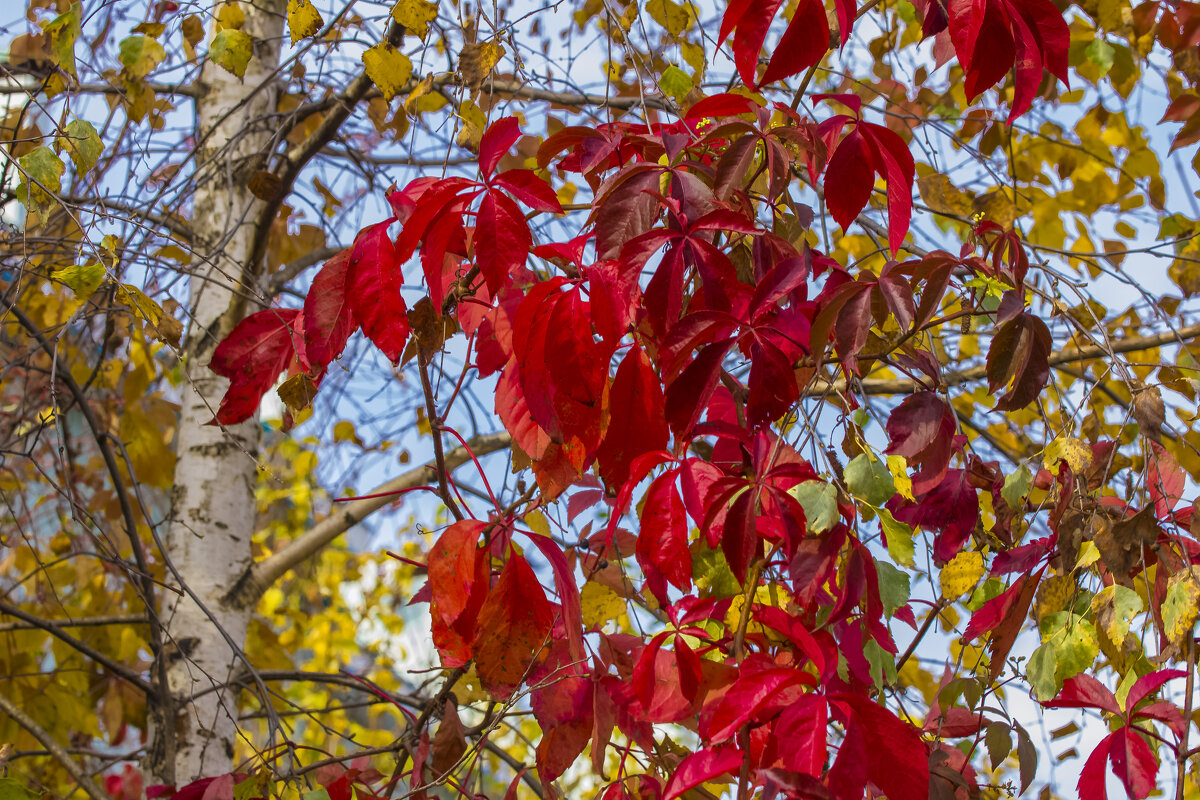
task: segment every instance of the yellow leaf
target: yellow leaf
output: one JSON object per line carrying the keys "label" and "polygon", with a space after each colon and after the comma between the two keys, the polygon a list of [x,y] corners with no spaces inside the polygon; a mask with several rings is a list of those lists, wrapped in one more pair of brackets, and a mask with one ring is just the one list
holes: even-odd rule
{"label": "yellow leaf", "polygon": [[342,420],[336,423],[333,430],[334,438],[336,442],[345,441],[355,441],[357,438],[354,423]]}
{"label": "yellow leaf", "polygon": [[888,468],[892,475],[896,491],[903,497],[911,502],[915,502],[912,481],[907,472],[907,463],[905,457],[901,455],[888,455],[886,460]]}
{"label": "yellow leaf", "polygon": [[412,66],[408,57],[387,43],[380,43],[363,53],[362,60],[367,74],[380,90],[385,100],[389,101],[402,90],[412,73]]}
{"label": "yellow leaf", "polygon": [[81,33],[82,10],[80,2],[73,2],[66,12],[49,22],[43,24],[43,32],[49,39],[50,51],[61,68],[72,76],[76,76],[76,65],[74,51],[74,46]]}
{"label": "yellow leaf", "polygon": [[524,520],[530,530],[539,535],[546,537],[550,537],[551,533],[549,523],[544,515],[541,512],[533,511],[525,515]]}
{"label": "yellow leaf", "polygon": [[437,4],[428,0],[399,0],[392,10],[392,16],[396,23],[404,26],[407,31],[423,39],[427,36],[430,23],[437,17],[438,9]]}
{"label": "yellow leaf", "polygon": [[1046,449],[1044,459],[1044,467],[1051,472],[1055,472],[1058,461],[1065,461],[1073,472],[1077,474],[1081,473],[1091,465],[1092,459],[1091,448],[1082,440],[1065,437],[1057,437]]}
{"label": "yellow leaf", "polygon": [[117,287],[115,301],[124,306],[148,324],[151,336],[169,345],[178,346],[182,330],[182,324],[172,316],[164,311],[160,305],[137,288],[128,284],[122,284]]}
{"label": "yellow leaf", "polygon": [[244,24],[245,18],[245,14],[238,3],[234,2],[228,2],[221,5],[218,10],[216,17],[218,31],[225,30],[240,30]]}
{"label": "yellow leaf", "polygon": [[1071,577],[1064,575],[1054,575],[1042,581],[1038,589],[1035,607],[1035,618],[1039,620],[1046,615],[1066,608],[1076,588],[1075,582]]}
{"label": "yellow leaf", "polygon": [[433,85],[433,76],[431,72],[415,86],[409,93],[404,102],[404,109],[406,114],[412,115],[413,107],[420,98],[430,93]]}
{"label": "yellow leaf", "polygon": [[591,580],[583,586],[580,597],[583,623],[585,627],[600,626],[609,621],[616,619],[627,610],[625,602],[607,587]]}
{"label": "yellow leaf", "polygon": [[185,54],[189,61],[195,57],[195,46],[203,39],[204,33],[204,28],[203,23],[198,15],[190,14],[183,19],[181,25],[181,29],[184,36],[184,44]]}
{"label": "yellow leaf", "polygon": [[466,147],[472,150],[477,150],[486,124],[486,118],[483,113],[474,102],[468,101],[460,105],[459,110],[462,122],[462,128],[456,140],[458,145]]}
{"label": "yellow leaf", "polygon": [[646,5],[646,9],[654,20],[664,27],[672,37],[677,37],[689,27],[690,21],[690,15],[686,7],[670,0],[649,0]]}
{"label": "yellow leaf", "polygon": [[955,600],[970,591],[984,574],[984,559],[982,553],[965,551],[960,553],[952,560],[942,568],[940,575],[941,595],[948,600]]}
{"label": "yellow leaf", "polygon": [[212,61],[238,77],[243,78],[252,53],[253,38],[244,32],[236,29],[226,29],[219,32],[214,38],[209,51],[209,57]]}
{"label": "yellow leaf", "polygon": [[313,35],[318,32],[323,24],[323,18],[310,0],[288,0],[287,15],[292,45],[296,44],[299,40]]}

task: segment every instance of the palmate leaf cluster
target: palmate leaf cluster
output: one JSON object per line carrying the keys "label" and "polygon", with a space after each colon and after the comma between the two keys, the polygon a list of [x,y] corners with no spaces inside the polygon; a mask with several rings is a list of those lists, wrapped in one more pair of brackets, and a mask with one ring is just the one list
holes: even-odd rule
{"label": "palmate leaf cluster", "polygon": [[[473,796],[930,798],[1030,795],[1052,778],[1045,764],[1060,754],[1075,770],[1051,795],[1197,796],[1196,624],[1200,609],[1195,293],[1200,292],[1195,145],[1200,136],[1200,8],[1188,3],[1031,0],[695,3],[588,0],[571,7],[267,3],[287,25],[280,40],[257,40],[241,2],[197,6],[35,1],[10,27],[3,142],[6,168],[0,442],[0,740],[8,773],[0,792],[139,797],[161,755],[155,731],[204,691],[220,693],[242,737],[211,771],[174,777],[176,798]],[[257,530],[244,532],[246,573],[220,601],[251,608],[231,667],[196,693],[163,688],[161,668],[225,629],[172,632],[165,611],[182,545],[165,534],[179,491],[180,403],[197,368],[229,381],[209,402],[212,420],[258,466]],[[247,133],[271,131],[264,152],[207,152],[188,105],[203,106],[212,69],[249,81],[268,52],[284,53],[267,84],[275,112],[234,121]],[[227,231],[253,227],[254,252],[236,273],[212,273],[224,243],[196,239],[194,195],[214,182],[258,199]],[[206,279],[237,289],[217,325],[194,325]],[[396,504],[370,537],[338,538],[369,514]]]}

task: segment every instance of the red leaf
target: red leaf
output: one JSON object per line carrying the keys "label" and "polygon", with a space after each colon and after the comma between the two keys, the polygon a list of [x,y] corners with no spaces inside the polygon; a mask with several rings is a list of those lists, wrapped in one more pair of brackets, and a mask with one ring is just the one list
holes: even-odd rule
{"label": "red leaf", "polygon": [[499,161],[508,151],[521,135],[518,120],[513,116],[508,116],[494,121],[482,134],[479,145],[479,169],[485,180],[491,177]]}
{"label": "red leaf", "polygon": [[572,659],[581,663],[585,657],[582,639],[583,624],[581,614],[581,601],[578,587],[574,579],[572,569],[558,544],[550,537],[534,534],[530,534],[529,538],[551,565],[562,611],[562,622],[566,633],[569,651]]}
{"label": "red leaf", "polygon": [[1106,800],[1106,768],[1105,763],[1109,755],[1115,734],[1110,734],[1100,742],[1089,756],[1081,771],[1077,786],[1077,790],[1081,800]]}
{"label": "red leaf", "polygon": [[856,126],[837,145],[829,159],[824,180],[825,198],[830,213],[845,232],[867,204],[873,191],[875,171],[871,147]]}
{"label": "red leaf", "polygon": [[781,757],[785,768],[816,777],[820,777],[828,753],[827,736],[828,714],[827,704],[823,695],[802,695],[786,708],[774,724],[774,735],[787,746],[781,749]]}
{"label": "red leaf", "polygon": [[552,213],[564,213],[561,205],[552,187],[531,170],[525,169],[511,169],[493,176],[492,185],[504,188],[518,200],[534,210]]}
{"label": "red leaf", "polygon": [[[982,635],[993,631],[1010,615],[1027,582],[1032,580],[1036,583],[1043,572],[1039,571],[1032,576],[1028,574],[1022,575],[1003,593],[985,602],[979,609],[974,612],[962,636],[963,642],[969,642]],[[1023,623],[1025,614],[1022,614],[1018,624]]]}
{"label": "red leaf", "polygon": [[646,168],[643,164],[636,164],[609,178],[597,191],[597,198],[604,197],[595,207],[592,215],[595,225],[597,258],[601,260],[616,259],[625,243],[649,230],[658,216],[659,201],[651,192],[657,192],[659,185],[659,170]]}
{"label": "red leaf", "polygon": [[1150,747],[1142,736],[1128,725],[1119,729],[1111,735],[1110,760],[1114,773],[1123,783],[1129,796],[1139,800],[1148,796],[1155,790],[1158,764]]}
{"label": "red leaf", "polygon": [[[776,47],[760,84],[766,85],[798,74],[819,62],[829,48],[830,31],[824,3],[819,0],[800,0],[792,19]],[[848,34],[848,30],[843,30],[843,37]]]}
{"label": "red leaf", "polygon": [[209,365],[213,372],[231,381],[213,421],[226,426],[247,420],[255,414],[263,396],[287,368],[293,357],[303,350],[298,336],[300,309],[268,309],[251,314],[243,319],[215,349]]}
{"label": "red leaf", "polygon": [[867,777],[891,800],[928,800],[929,774],[926,749],[916,728],[910,724],[900,720],[889,710],[860,695],[843,693],[831,697],[852,707],[855,721],[870,737],[870,744],[865,749]]}
{"label": "red leaf", "polygon": [[480,536],[487,524],[476,521],[461,521],[453,524],[445,530],[431,549],[428,559],[429,584],[431,592],[431,615],[433,622],[433,639],[445,666],[460,666],[471,658],[471,643],[476,625],[476,618],[487,594],[488,586],[487,550],[479,550]]}
{"label": "red leaf", "polygon": [[351,251],[349,270],[347,276],[347,292],[351,308],[364,333],[394,365],[399,362],[410,332],[407,306],[401,294],[402,276],[392,239],[388,234],[388,222],[371,226],[361,232]]}
{"label": "red leaf", "polygon": [[662,800],[672,800],[690,789],[715,778],[733,771],[741,766],[743,759],[743,754],[735,748],[728,746],[702,749],[687,756],[679,763],[667,786]]}
{"label": "red leaf", "polygon": [[907,146],[897,133],[886,127],[868,123],[861,123],[874,148],[876,171],[885,178],[887,190],[889,227],[889,246],[894,256],[902,245],[910,224],[912,203],[912,188],[914,180],[914,160]]}
{"label": "red leaf", "polygon": [[1148,459],[1146,479],[1148,494],[1155,504],[1155,512],[1159,519],[1166,519],[1182,498],[1186,484],[1186,477],[1176,459],[1159,442],[1150,442],[1152,449],[1152,456]]}
{"label": "red leaf", "polygon": [[644,453],[665,448],[670,437],[665,418],[664,397],[660,382],[643,350],[636,343],[629,350],[617,370],[610,389],[608,411],[611,422],[597,454],[600,475],[608,486],[619,487],[628,479],[630,466],[634,459]]}
{"label": "red leaf", "polygon": [[656,478],[647,489],[641,517],[641,529],[637,543],[637,557],[640,564],[661,574],[675,587],[685,592],[691,590],[691,558],[688,548],[688,525],[681,496],[675,486],[676,470],[671,470]]}
{"label": "red leaf", "polygon": [[1012,381],[1012,387],[996,404],[996,410],[1010,411],[1023,408],[1035,400],[1045,386],[1049,376],[1049,357],[1053,345],[1049,329],[1042,320],[1028,313],[1022,313],[1001,326],[990,346],[986,365],[990,392],[995,393]]}
{"label": "red leaf", "polygon": [[769,702],[781,699],[777,696],[789,688],[801,684],[803,672],[789,668],[771,668],[745,673],[722,695],[706,725],[700,729],[705,741],[720,742],[733,737],[742,726],[753,719],[760,709]]}
{"label": "red leaf", "polygon": [[1126,707],[1132,711],[1136,708],[1137,704],[1156,691],[1169,680],[1177,678],[1186,678],[1188,673],[1184,671],[1175,669],[1158,670],[1158,671],[1139,677],[1129,690],[1126,700]]}
{"label": "red leaf", "polygon": [[508,698],[521,682],[536,654],[547,640],[554,621],[554,612],[534,572],[522,556],[511,553],[496,584],[489,593],[480,611],[474,646],[476,669],[484,688],[498,698]]}
{"label": "red leaf", "polygon": [[487,283],[489,291],[494,295],[507,283],[511,274],[525,263],[533,241],[527,222],[515,203],[501,192],[489,191],[485,195],[479,210],[473,244],[476,261]]}
{"label": "red leaf", "polygon": [[1096,679],[1086,674],[1082,674],[1065,680],[1061,691],[1055,698],[1042,704],[1045,708],[1065,708],[1069,707],[1101,709],[1117,715],[1122,713],[1120,705],[1113,693]]}
{"label": "red leaf", "polygon": [[571,676],[564,678],[554,678],[552,683],[533,692],[531,698],[531,707],[543,732],[536,751],[539,776],[543,781],[553,781],[563,774],[583,751],[591,737],[594,720],[594,685],[590,678]]}

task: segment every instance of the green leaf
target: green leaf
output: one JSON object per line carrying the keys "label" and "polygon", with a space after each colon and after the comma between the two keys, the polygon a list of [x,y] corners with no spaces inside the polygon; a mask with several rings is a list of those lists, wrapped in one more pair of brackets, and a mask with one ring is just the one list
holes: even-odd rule
{"label": "green leaf", "polygon": [[878,508],[877,513],[880,520],[882,530],[886,538],[889,555],[897,564],[908,567],[914,567],[914,531],[909,525],[895,519],[889,511],[884,508]]}
{"label": "green leaf", "polygon": [[890,617],[900,608],[908,602],[910,595],[910,579],[908,573],[898,569],[885,561],[877,560],[875,564],[878,580],[879,593],[886,615]]}
{"label": "green leaf", "polygon": [[822,481],[810,480],[792,487],[789,492],[803,507],[809,531],[818,534],[828,530],[835,524],[838,518],[836,486]]}
{"label": "green leaf", "polygon": [[119,45],[119,59],[127,75],[132,78],[139,79],[145,78],[166,56],[165,50],[160,43],[153,38],[143,35],[135,35],[123,39]]}
{"label": "green leaf", "polygon": [[985,736],[985,741],[992,770],[996,770],[1007,758],[1012,749],[1011,728],[1006,724],[995,720],[987,725]]}
{"label": "green leaf", "polygon": [[73,2],[68,10],[43,26],[43,30],[49,39],[50,49],[54,56],[58,65],[73,77],[77,75],[74,51],[74,46],[81,33],[81,6],[79,2]]}
{"label": "green leaf", "polygon": [[869,665],[871,678],[877,689],[882,690],[885,685],[894,685],[897,681],[897,673],[895,665],[895,657],[883,648],[872,638],[866,638],[863,647],[863,652]]}
{"label": "green leaf", "polygon": [[220,31],[214,38],[209,51],[210,60],[238,77],[243,78],[252,55],[252,37],[243,31],[229,28]]}
{"label": "green leaf", "polygon": [[17,160],[21,168],[21,181],[17,191],[17,198],[32,212],[38,212],[49,207],[53,201],[52,195],[61,190],[61,177],[65,170],[65,165],[49,147],[41,146]]}
{"label": "green leaf", "polygon": [[1057,695],[1061,684],[1056,678],[1057,666],[1057,658],[1056,649],[1053,643],[1048,642],[1036,648],[1028,662],[1026,668],[1027,679],[1034,692],[1037,699],[1042,702],[1047,702]]}
{"label": "green leaf", "polygon": [[74,164],[77,174],[82,175],[94,167],[103,151],[103,143],[97,131],[91,123],[81,119],[74,119],[67,123],[57,141],[58,146],[68,154]]}
{"label": "green leaf", "polygon": [[103,265],[95,263],[85,265],[73,265],[56,270],[52,273],[52,277],[68,286],[79,299],[88,299],[104,280],[105,274]]}
{"label": "green leaf", "polygon": [[1027,495],[1031,485],[1033,476],[1031,471],[1023,464],[1017,471],[1005,477],[1004,483],[1001,491],[1001,495],[1006,504],[1013,510],[1017,510],[1022,499]]}
{"label": "green leaf", "polygon": [[845,467],[844,476],[847,487],[852,495],[875,507],[883,506],[896,492],[895,484],[891,473],[884,462],[870,453],[863,452],[853,459]]}

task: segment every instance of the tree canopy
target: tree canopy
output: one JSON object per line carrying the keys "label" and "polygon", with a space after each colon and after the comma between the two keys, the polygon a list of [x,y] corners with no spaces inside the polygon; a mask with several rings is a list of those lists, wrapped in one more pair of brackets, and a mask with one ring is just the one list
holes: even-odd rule
{"label": "tree canopy", "polygon": [[963,800],[979,797],[1200,797],[1196,624],[1200,611],[1198,368],[1194,340],[1200,332],[1200,6],[1180,0],[913,0],[445,2],[31,0],[5,24],[0,193],[0,797],[200,800],[505,797]]}

